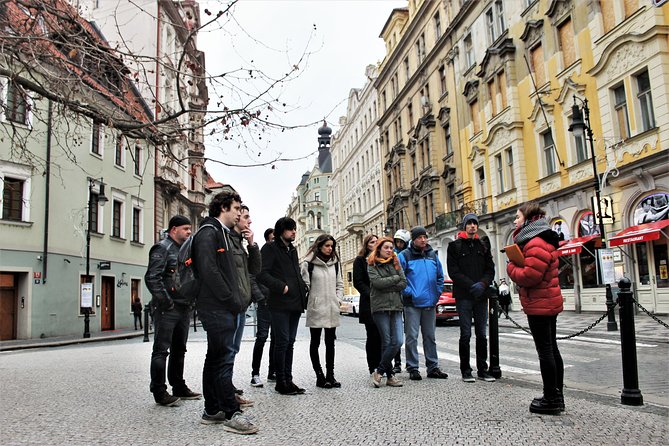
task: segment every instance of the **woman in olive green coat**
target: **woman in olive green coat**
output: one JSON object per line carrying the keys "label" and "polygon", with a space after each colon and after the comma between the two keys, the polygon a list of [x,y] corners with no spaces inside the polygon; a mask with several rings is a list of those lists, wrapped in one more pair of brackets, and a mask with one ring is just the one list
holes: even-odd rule
{"label": "woman in olive green coat", "polygon": [[394,251],[393,239],[387,238],[381,238],[368,258],[368,272],[370,280],[370,301],[372,316],[381,336],[382,342],[381,362],[372,375],[372,383],[376,388],[380,387],[382,376],[386,375],[386,385],[394,387],[401,387],[402,383],[395,377],[392,371],[392,361],[403,343],[403,324],[402,320],[403,306],[400,294],[407,284],[404,272]]}

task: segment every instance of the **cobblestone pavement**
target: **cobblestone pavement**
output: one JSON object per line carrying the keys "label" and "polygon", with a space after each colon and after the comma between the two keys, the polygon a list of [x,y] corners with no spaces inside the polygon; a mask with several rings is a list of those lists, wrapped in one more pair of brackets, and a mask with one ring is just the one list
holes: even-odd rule
{"label": "cobblestone pavement", "polygon": [[[406,372],[398,375],[406,384],[401,388],[372,388],[366,371],[364,350],[354,343],[338,340],[336,377],[342,382],[342,389],[317,389],[308,356],[308,339],[301,329],[296,345],[294,374],[296,383],[307,388],[307,394],[298,396],[280,396],[268,385],[260,389],[249,386],[252,343],[248,334],[237,357],[235,382],[256,405],[245,412],[261,427],[259,433],[250,437],[226,433],[220,426],[206,426],[199,423],[203,401],[182,401],[178,407],[168,408],[155,405],[148,390],[151,343],[144,343],[141,338],[0,353],[0,437],[3,445],[154,445],[158,444],[181,445],[425,445],[478,445],[484,443],[508,445],[566,444],[570,446],[595,444],[645,445],[668,444],[668,408],[650,404],[635,408],[621,405],[618,398],[570,390],[566,392],[566,413],[556,417],[532,415],[528,410],[529,402],[541,392],[535,383],[505,379],[492,383],[463,383],[453,372],[448,380],[409,381]],[[191,333],[187,356],[186,380],[193,389],[200,390],[201,374],[206,348],[204,332]]]}

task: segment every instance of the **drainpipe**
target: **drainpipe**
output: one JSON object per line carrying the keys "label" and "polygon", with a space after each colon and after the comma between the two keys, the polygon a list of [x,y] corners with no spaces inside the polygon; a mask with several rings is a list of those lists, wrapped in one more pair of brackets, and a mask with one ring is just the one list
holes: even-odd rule
{"label": "drainpipe", "polygon": [[48,100],[48,105],[47,132],[46,151],[45,194],[44,219],[43,250],[42,259],[42,283],[46,284],[47,280],[48,260],[48,250],[49,246],[48,242],[49,222],[50,185],[50,170],[51,147],[52,125],[52,101]]}

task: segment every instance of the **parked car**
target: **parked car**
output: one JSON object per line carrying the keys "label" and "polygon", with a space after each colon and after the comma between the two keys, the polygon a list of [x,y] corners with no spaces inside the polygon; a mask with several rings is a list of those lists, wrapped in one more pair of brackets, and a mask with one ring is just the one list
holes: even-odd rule
{"label": "parked car", "polygon": [[457,320],[458,316],[455,299],[453,297],[453,282],[449,279],[444,279],[444,287],[436,307],[436,319],[437,323],[442,322]]}
{"label": "parked car", "polygon": [[350,314],[354,316],[357,316],[359,308],[359,303],[360,295],[348,295],[343,298],[340,304],[340,314]]}

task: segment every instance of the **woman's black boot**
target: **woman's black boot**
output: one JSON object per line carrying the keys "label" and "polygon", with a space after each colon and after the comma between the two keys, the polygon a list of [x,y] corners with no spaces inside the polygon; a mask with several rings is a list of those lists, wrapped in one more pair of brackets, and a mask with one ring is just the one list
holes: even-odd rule
{"label": "woman's black boot", "polygon": [[330,388],[332,387],[331,383],[327,381],[325,376],[324,375],[322,370],[317,370],[316,373],[316,386],[320,388]]}
{"label": "woman's black boot", "polygon": [[332,369],[330,369],[327,374],[326,381],[326,383],[329,383],[331,388],[339,388],[341,387],[341,383],[336,380],[334,376],[334,373]]}
{"label": "woman's black boot", "polygon": [[553,397],[547,397],[543,397],[538,399],[535,398],[530,405],[530,412],[539,414],[550,415],[559,415],[562,410],[560,408],[560,404],[559,400],[557,396]]}

